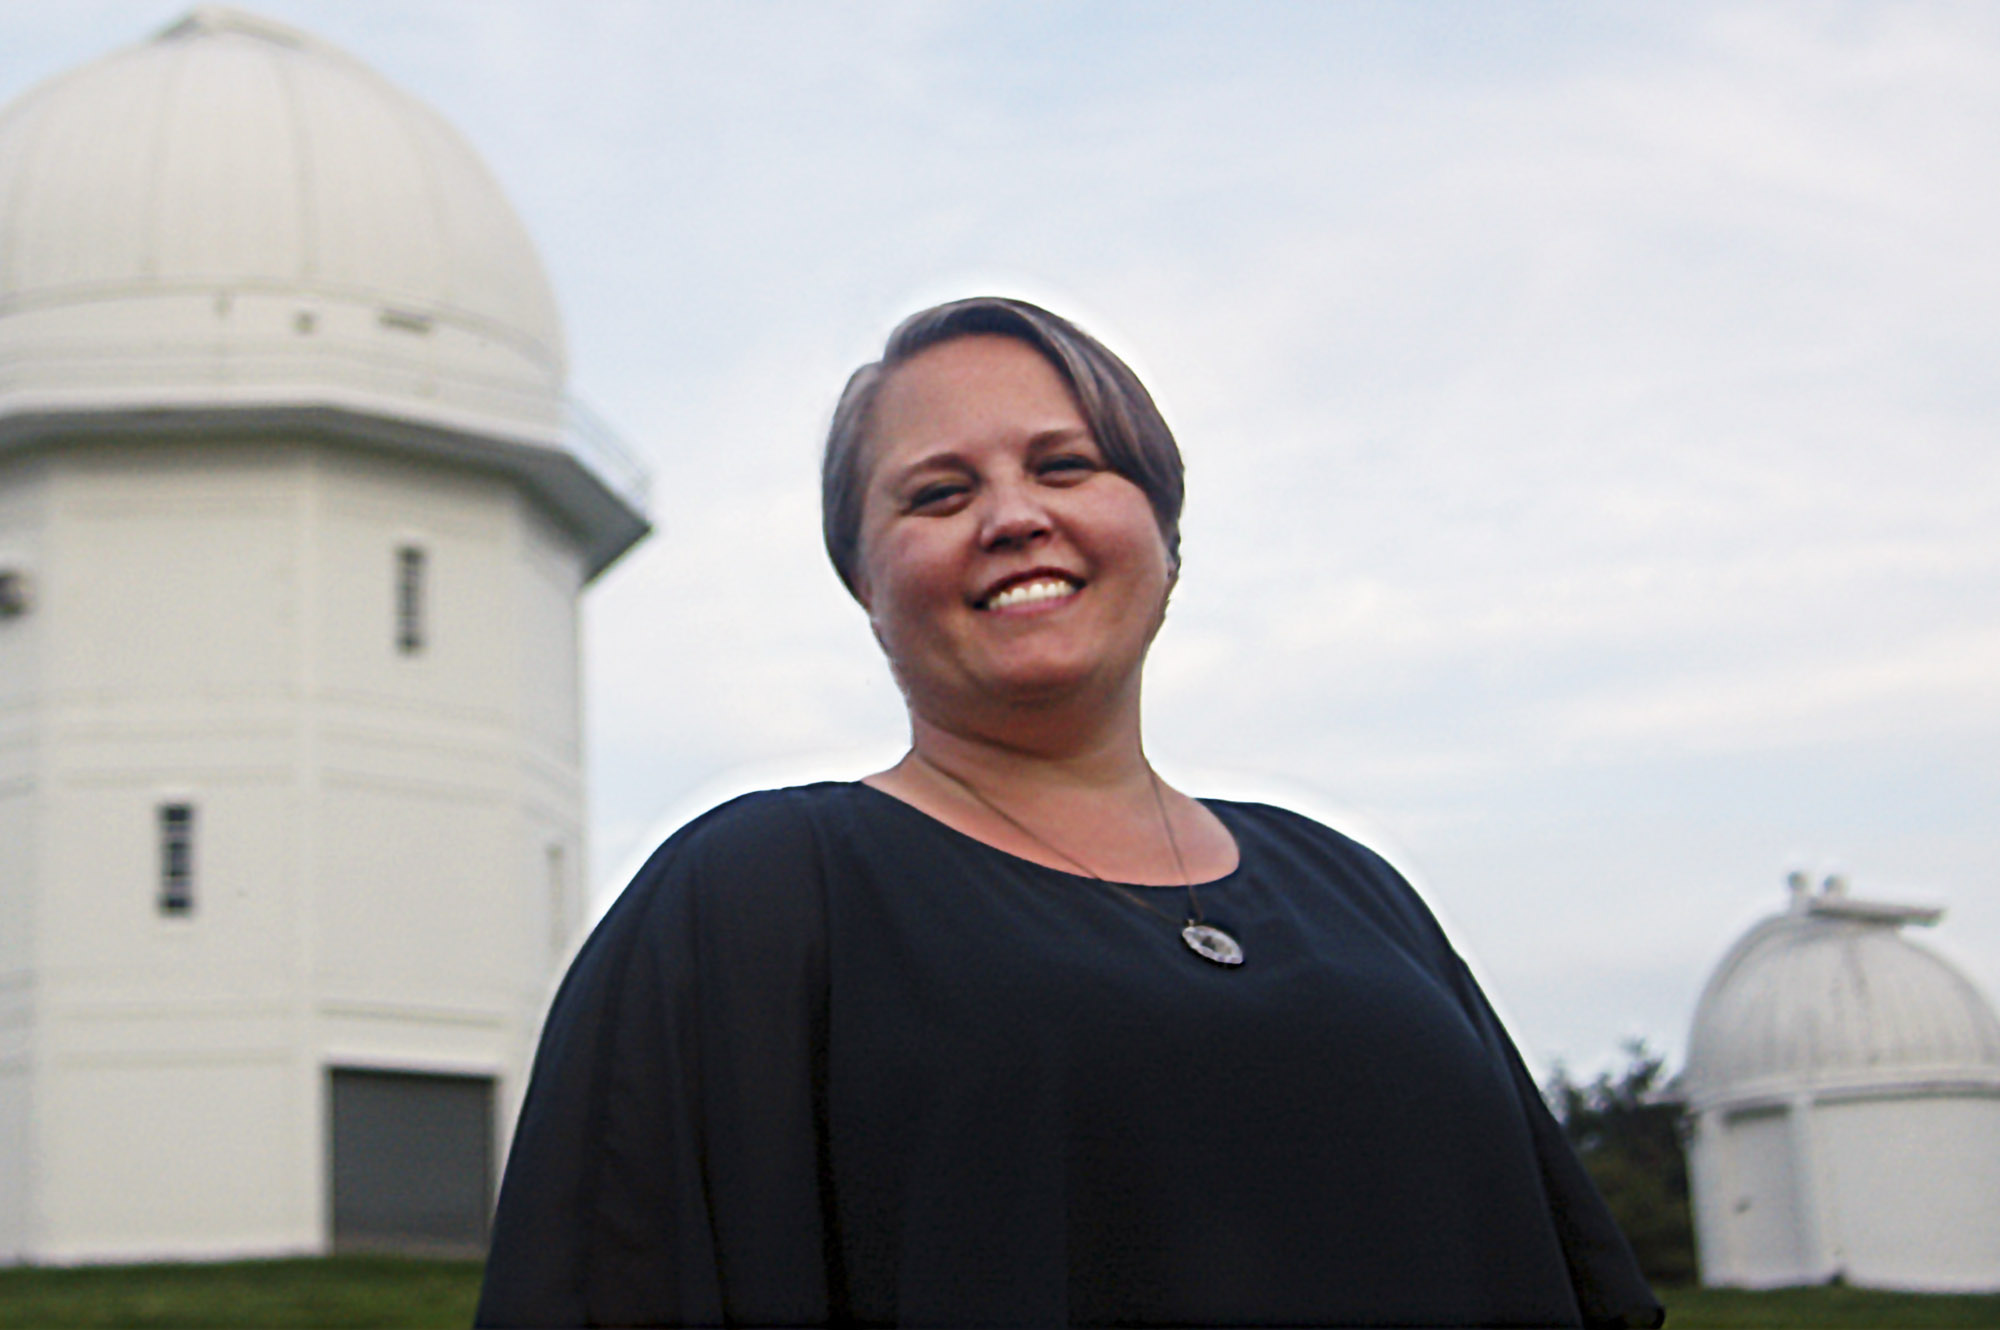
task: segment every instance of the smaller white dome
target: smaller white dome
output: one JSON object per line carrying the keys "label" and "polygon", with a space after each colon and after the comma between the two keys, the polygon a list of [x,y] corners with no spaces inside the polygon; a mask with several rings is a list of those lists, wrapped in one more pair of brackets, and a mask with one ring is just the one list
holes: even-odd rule
{"label": "smaller white dome", "polygon": [[1691,1109],[1806,1093],[1891,1093],[1898,1089],[2000,1086],[2000,1019],[1971,982],[1944,958],[1901,935],[1902,925],[1934,923],[1942,911],[1850,898],[1837,880],[1815,896],[1795,877],[1791,909],[1756,924],[1724,957],[1698,999],[1683,1082]]}

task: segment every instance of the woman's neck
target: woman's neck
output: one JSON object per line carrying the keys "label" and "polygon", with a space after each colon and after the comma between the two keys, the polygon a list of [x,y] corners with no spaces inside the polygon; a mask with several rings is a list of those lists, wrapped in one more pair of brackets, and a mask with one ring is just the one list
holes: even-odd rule
{"label": "woman's neck", "polygon": [[1063,732],[1063,742],[1028,742],[1018,726],[998,738],[967,727],[936,724],[912,710],[912,749],[896,766],[866,778],[865,782],[990,845],[1048,866],[1124,882],[1165,885],[1213,880],[1236,867],[1235,843],[1208,810],[1160,782],[1144,756],[1136,721]]}
{"label": "woman's neck", "polygon": [[1069,723],[1010,727],[1007,733],[998,736],[969,727],[941,725],[913,713],[911,758],[941,769],[990,794],[1020,788],[1043,794],[1071,797],[1151,790],[1152,771],[1144,756],[1137,723],[1107,723],[1085,728]]}

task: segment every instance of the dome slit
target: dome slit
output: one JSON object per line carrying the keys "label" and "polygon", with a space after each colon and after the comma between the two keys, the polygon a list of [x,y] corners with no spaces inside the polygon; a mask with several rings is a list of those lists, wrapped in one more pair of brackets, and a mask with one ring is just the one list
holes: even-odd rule
{"label": "dome slit", "polygon": [[408,145],[411,156],[416,162],[420,192],[429,225],[418,232],[424,240],[430,269],[435,275],[437,285],[432,295],[438,307],[447,308],[455,303],[457,294],[453,266],[456,255],[452,253],[450,220],[450,210],[443,194],[436,154],[426,151],[426,144],[421,141],[419,125],[407,119],[396,124],[396,131]]}
{"label": "dome slit", "polygon": [[290,132],[299,242],[296,277],[301,283],[310,283],[318,274],[318,232],[314,219],[315,197],[314,146],[301,107],[295,72],[282,53],[268,57],[274,69]]}
{"label": "dome slit", "polygon": [[148,165],[145,200],[142,213],[151,223],[144,228],[139,259],[139,273],[147,277],[160,277],[161,238],[168,221],[163,215],[166,192],[165,176],[169,161],[168,146],[175,108],[174,101],[191,57],[191,48],[183,43],[176,45],[155,87],[150,116],[151,143],[147,156]]}
{"label": "dome slit", "polygon": [[25,168],[0,172],[0,312],[4,312],[17,298],[24,266],[22,251],[26,229],[22,219],[39,203],[37,186],[42,176],[38,166],[47,154],[46,141],[51,121],[44,111],[46,103],[39,89],[24,98],[17,113],[19,122],[0,134],[0,162],[11,156],[28,163]]}

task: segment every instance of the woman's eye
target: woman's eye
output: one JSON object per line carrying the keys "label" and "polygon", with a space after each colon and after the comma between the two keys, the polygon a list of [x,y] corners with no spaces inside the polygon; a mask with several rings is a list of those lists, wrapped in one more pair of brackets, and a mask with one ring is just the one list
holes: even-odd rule
{"label": "woman's eye", "polygon": [[1095,472],[1099,466],[1093,459],[1079,455],[1061,455],[1045,459],[1037,469],[1039,475],[1060,480],[1073,479]]}
{"label": "woman's eye", "polygon": [[911,494],[908,501],[908,509],[913,512],[934,509],[947,506],[967,493],[967,487],[961,482],[934,482],[921,487]]}

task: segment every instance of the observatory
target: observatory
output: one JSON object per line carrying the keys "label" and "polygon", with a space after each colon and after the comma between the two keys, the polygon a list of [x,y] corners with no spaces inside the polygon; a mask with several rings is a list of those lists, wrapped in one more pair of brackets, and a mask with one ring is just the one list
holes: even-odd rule
{"label": "observatory", "polygon": [[40,85],[0,113],[0,1259],[73,1260],[318,1251],[336,1245],[477,1246],[549,976],[583,907],[577,603],[582,588],[645,534],[641,474],[569,407],[557,307],[526,231],[475,153],[439,116],[344,54],[300,32],[234,11],[200,8],[148,41]]}
{"label": "observatory", "polygon": [[1725,955],[1698,1000],[1683,1083],[1690,1121],[1689,1164],[1702,1282],[1762,1287],[1841,1280],[1858,1285],[1917,1290],[2000,1290],[2000,1022],[1979,991],[1945,959],[1901,935],[1905,926],[1935,924],[1941,910],[1854,898],[1836,877],[1815,894],[1802,874],[1792,875],[1790,908],[1757,924]]}

